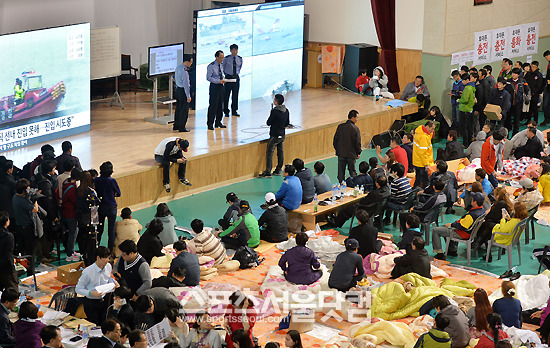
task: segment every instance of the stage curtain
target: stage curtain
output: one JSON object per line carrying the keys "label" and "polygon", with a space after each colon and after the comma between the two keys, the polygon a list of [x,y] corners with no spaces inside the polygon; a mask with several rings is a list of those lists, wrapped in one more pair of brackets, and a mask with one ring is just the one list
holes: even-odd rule
{"label": "stage curtain", "polygon": [[384,68],[389,80],[388,87],[391,92],[399,92],[400,90],[398,79],[398,75],[396,63],[396,44],[395,21],[395,0],[371,0],[371,5],[378,38],[381,46],[381,53],[379,63]]}

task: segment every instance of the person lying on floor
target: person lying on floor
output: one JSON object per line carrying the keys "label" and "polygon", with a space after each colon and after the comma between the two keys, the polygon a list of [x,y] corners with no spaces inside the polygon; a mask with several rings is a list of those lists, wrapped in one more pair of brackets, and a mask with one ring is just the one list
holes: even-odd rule
{"label": "person lying on floor", "polygon": [[258,222],[254,216],[250,211],[250,205],[248,201],[243,200],[240,202],[239,213],[239,218],[234,225],[223,231],[217,233],[217,235],[225,245],[226,249],[237,249],[241,246],[247,246],[254,248],[258,246],[260,241],[260,234]]}
{"label": "person lying on floor", "polygon": [[322,276],[322,272],[320,269],[320,263],[314,252],[306,246],[306,244],[309,238],[305,232],[296,233],[296,246],[286,251],[281,257],[278,263],[279,267],[283,270],[285,278],[291,283],[303,285],[309,285],[317,281]]}
{"label": "person lying on floor", "polygon": [[347,292],[353,287],[364,277],[365,273],[363,266],[363,260],[357,252],[360,243],[355,239],[351,238],[347,238],[344,243],[346,250],[338,255],[333,266],[328,282],[329,287],[343,292]]}
{"label": "person lying on floor", "polygon": [[[472,208],[462,217],[458,220],[452,223],[448,223],[441,227],[435,227],[432,233],[432,240],[433,250],[436,254],[434,258],[442,260],[447,259],[442,248],[441,237],[451,236],[453,238],[469,239],[471,231],[469,230],[477,218],[485,214],[485,212],[482,207],[486,196],[479,192],[471,192],[472,204]],[[458,243],[451,241],[448,249],[448,255],[453,256],[457,256]]]}
{"label": "person lying on floor", "polygon": [[425,248],[425,240],[421,237],[415,237],[410,245],[412,245],[411,250],[402,256],[394,259],[395,266],[391,273],[391,278],[397,278],[408,273],[415,273],[427,278],[431,278],[430,270],[431,268],[429,256],[427,251]]}

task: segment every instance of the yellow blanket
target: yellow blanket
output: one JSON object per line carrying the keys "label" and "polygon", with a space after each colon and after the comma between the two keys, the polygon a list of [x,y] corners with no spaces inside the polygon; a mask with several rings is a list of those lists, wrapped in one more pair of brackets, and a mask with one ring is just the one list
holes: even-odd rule
{"label": "yellow blanket", "polygon": [[412,348],[416,342],[416,338],[409,326],[401,322],[390,322],[382,320],[372,324],[369,324],[364,322],[353,326],[349,329],[349,336],[353,345],[357,347],[362,346],[359,342],[362,341],[372,342],[378,345],[385,341],[391,344],[389,345],[407,348]]}

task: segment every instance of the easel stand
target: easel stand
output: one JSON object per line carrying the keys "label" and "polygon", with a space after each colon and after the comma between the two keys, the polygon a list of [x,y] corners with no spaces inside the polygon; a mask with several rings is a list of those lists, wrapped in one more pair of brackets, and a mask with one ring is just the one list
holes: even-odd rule
{"label": "easel stand", "polygon": [[120,106],[123,110],[124,108],[124,107],[122,103],[120,95],[118,91],[118,76],[116,76],[115,79],[115,92],[110,102],[110,107],[115,106]]}
{"label": "easel stand", "polygon": [[[158,124],[167,125],[170,123],[174,122],[173,105],[176,101],[173,96],[173,92],[174,76],[170,74],[169,79],[169,97],[158,97],[158,81],[157,77],[153,77],[153,117],[145,118],[146,121]],[[160,118],[158,115],[158,104],[169,105],[169,112]]]}

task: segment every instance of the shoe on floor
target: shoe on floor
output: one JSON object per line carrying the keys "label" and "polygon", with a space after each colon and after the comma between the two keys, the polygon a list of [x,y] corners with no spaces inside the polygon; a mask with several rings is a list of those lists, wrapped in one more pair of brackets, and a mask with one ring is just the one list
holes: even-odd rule
{"label": "shoe on floor", "polygon": [[180,183],[188,186],[192,186],[192,185],[189,181],[188,179],[184,178],[179,180]]}
{"label": "shoe on floor", "polygon": [[208,130],[214,130],[214,127],[208,126]]}
{"label": "shoe on floor", "polygon": [[499,277],[500,279],[507,278],[511,277],[514,273],[513,274],[512,270],[508,270],[505,272]]}
{"label": "shoe on floor", "polygon": [[164,185],[165,190],[168,194],[169,193],[171,192],[171,188],[169,183],[165,184]]}
{"label": "shoe on floor", "polygon": [[214,127],[221,128],[226,128],[228,127],[224,125],[220,123],[221,124],[218,124]]}
{"label": "shoe on floor", "polygon": [[270,177],[272,176],[271,173],[267,172],[263,172],[259,174],[260,179],[261,178]]}
{"label": "shoe on floor", "polygon": [[236,112],[232,114],[232,116],[239,117],[240,117],[240,114],[239,114]]}
{"label": "shoe on floor", "polygon": [[444,253],[439,253],[435,255],[434,258],[434,259],[441,260],[445,261],[446,259],[446,257]]}
{"label": "shoe on floor", "polygon": [[181,132],[190,132],[190,130],[186,128],[183,129],[178,131]]}
{"label": "shoe on floor", "polygon": [[521,276],[520,272],[515,272],[517,273],[513,273],[509,278],[510,281],[513,281],[517,279]]}

